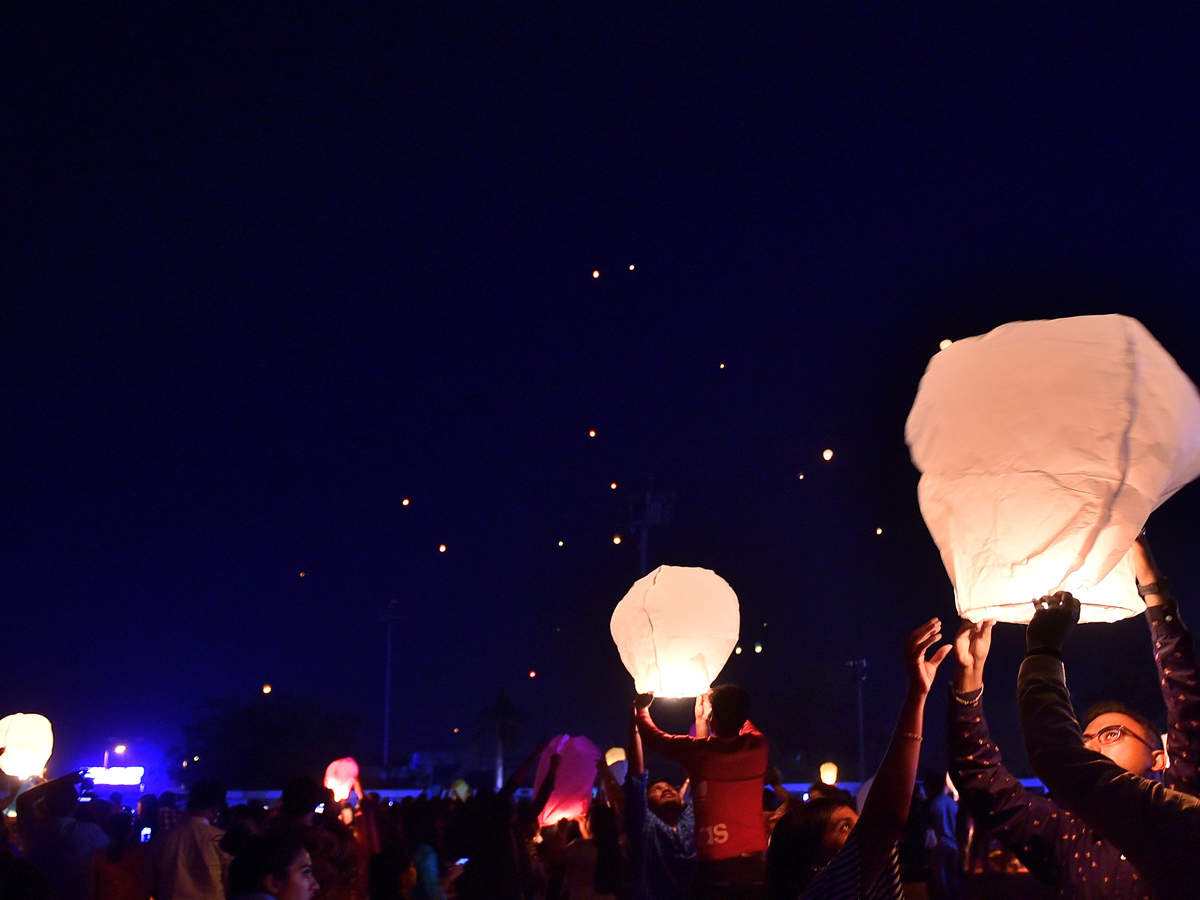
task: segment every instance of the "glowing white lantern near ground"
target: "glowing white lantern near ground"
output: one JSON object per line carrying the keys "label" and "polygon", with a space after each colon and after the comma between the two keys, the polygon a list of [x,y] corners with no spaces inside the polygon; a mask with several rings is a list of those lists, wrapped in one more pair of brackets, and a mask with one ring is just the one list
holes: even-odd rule
{"label": "glowing white lantern near ground", "polygon": [[832,762],[825,762],[820,764],[819,769],[819,778],[822,784],[833,786],[837,783],[838,773],[838,768],[836,764]]}
{"label": "glowing white lantern near ground", "polygon": [[355,759],[347,757],[335,760],[328,765],[324,777],[324,786],[332,792],[336,801],[341,802],[345,801],[349,796],[359,775],[359,767]]}
{"label": "glowing white lantern near ground", "polygon": [[49,719],[39,714],[15,713],[0,719],[0,746],[5,750],[0,756],[0,768],[5,774],[22,779],[43,774],[53,750],[53,732]]}
{"label": "glowing white lantern near ground", "polygon": [[623,784],[626,778],[628,770],[628,764],[626,751],[624,747],[615,746],[605,751],[605,763],[618,784]]}
{"label": "glowing white lantern near ground", "polygon": [[1082,622],[1115,621],[1141,612],[1129,550],[1151,512],[1200,473],[1200,397],[1186,374],[1138,321],[1118,315],[1011,323],[982,336],[957,341],[930,359],[907,422],[906,435],[915,466],[920,470],[919,505],[954,585],[959,614],[974,621],[991,618],[1024,624],[1033,616],[1032,599],[1057,590],[1069,590],[1082,602]]}
{"label": "glowing white lantern near ground", "polygon": [[633,677],[637,693],[652,692],[661,697],[692,697],[706,692],[727,661],[737,642],[740,625],[740,611],[736,594],[720,576],[708,569],[664,565],[638,580],[614,609],[610,622],[610,630],[624,664]]}

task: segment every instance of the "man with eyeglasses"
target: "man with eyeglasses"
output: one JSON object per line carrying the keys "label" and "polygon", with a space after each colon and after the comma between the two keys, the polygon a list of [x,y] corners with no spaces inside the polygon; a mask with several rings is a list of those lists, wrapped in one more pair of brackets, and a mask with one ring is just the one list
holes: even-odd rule
{"label": "man with eyeglasses", "polygon": [[[1121,898],[1151,896],[1144,876],[1110,838],[1063,805],[1056,787],[1051,790],[1054,799],[1028,791],[1004,768],[999,749],[990,737],[982,705],[983,667],[990,649],[992,622],[962,623],[954,644],[958,665],[952,688],[949,735],[952,777],[975,824],[1015,853],[1032,873],[1067,897]],[[1180,619],[1166,580],[1161,577],[1143,538],[1134,546],[1135,568],[1140,593],[1146,601],[1154,655],[1170,724],[1168,739],[1172,765],[1168,768],[1157,730],[1146,717],[1116,702],[1095,705],[1085,718],[1086,728],[1072,738],[1075,749],[1083,753],[1083,745],[1116,763],[1109,769],[1155,779],[1160,772],[1167,787],[1200,795],[1200,779],[1195,761],[1200,760],[1200,692],[1197,688],[1197,668],[1191,636]]]}

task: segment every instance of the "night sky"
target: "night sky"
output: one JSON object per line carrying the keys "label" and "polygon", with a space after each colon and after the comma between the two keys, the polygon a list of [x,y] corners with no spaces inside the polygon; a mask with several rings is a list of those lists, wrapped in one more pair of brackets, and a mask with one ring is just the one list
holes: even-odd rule
{"label": "night sky", "polygon": [[[1196,18],[1085,8],[1077,16],[1035,4],[974,8],[964,20],[935,7],[826,3],[753,12],[565,7],[547,16],[510,6],[419,13],[408,6],[162,5],[135,18],[102,9],[30,26],[4,118],[11,176],[2,305],[5,671],[0,710],[46,713],[59,739],[51,770],[98,762],[106,743],[122,740],[155,763],[209,699],[254,697],[263,684],[360,717],[345,752],[379,762],[383,700],[383,607],[396,598],[393,755],[471,747],[480,709],[502,688],[529,714],[513,753],[554,732],[585,733],[604,745],[623,741],[632,687],[608,635],[609,613],[639,572],[636,504],[649,488],[673,497],[672,521],[650,533],[649,562],[713,567],[741,596],[744,646],[724,675],[747,684],[786,776],[808,780],[821,758],[854,764],[854,693],[845,660],[867,657],[868,757],[878,758],[903,694],[898,651],[909,630],[933,613],[953,622],[953,593],[920,516],[902,427],[923,368],[940,343],[1020,319],[1121,311],[1142,320],[1193,377],[1200,376]],[[1114,694],[1161,714],[1144,623],[1084,628],[1067,651],[1079,702]],[[1011,625],[999,632],[988,671],[988,716],[1016,768],[1024,767],[1012,690],[1023,634]],[[1200,580],[1188,551],[1200,498],[1189,486],[1151,522],[1158,556],[1186,597]],[[944,764],[944,689],[931,702],[925,761]]]}

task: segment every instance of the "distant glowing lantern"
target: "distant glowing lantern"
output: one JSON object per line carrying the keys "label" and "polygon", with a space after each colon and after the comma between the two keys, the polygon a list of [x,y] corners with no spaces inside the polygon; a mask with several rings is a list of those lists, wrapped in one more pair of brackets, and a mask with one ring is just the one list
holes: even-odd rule
{"label": "distant glowing lantern", "polygon": [[832,449],[825,449],[822,453],[822,458],[826,461],[832,460],[834,453]]}
{"label": "distant glowing lantern", "polygon": [[445,553],[448,547],[444,544],[439,544],[438,548],[438,552],[441,553]]}
{"label": "distant glowing lantern", "polygon": [[606,765],[610,772],[616,780],[618,784],[624,784],[628,771],[628,764],[626,751],[624,747],[615,746],[610,748],[606,751],[604,756]]}
{"label": "distant glowing lantern", "polygon": [[528,672],[528,676],[531,680],[532,679],[536,678],[537,674],[536,670],[531,670]]}
{"label": "distant glowing lantern", "polygon": [[16,713],[0,719],[0,746],[5,750],[0,756],[0,770],[8,775],[21,779],[43,774],[53,749],[53,732],[49,719],[39,714]]}
{"label": "distant glowing lantern", "polygon": [[410,498],[402,498],[401,505],[406,507],[410,505],[411,501],[410,500]]}
{"label": "distant glowing lantern", "polygon": [[875,534],[877,535],[881,535],[883,534],[883,530],[880,526],[875,529]]}
{"label": "distant glowing lantern", "polygon": [[127,752],[127,745],[123,744],[118,744],[113,747],[115,753],[118,755],[122,755]]}
{"label": "distant glowing lantern", "polygon": [[300,578],[305,578],[306,576],[306,572],[301,570],[298,574]]}
{"label": "distant glowing lantern", "polygon": [[838,766],[832,762],[822,762],[819,767],[819,778],[822,784],[831,786],[836,785],[838,776]]}
{"label": "distant glowing lantern", "polygon": [[801,472],[799,473],[798,474],[798,480],[804,480],[805,478],[805,473]]}
{"label": "distant glowing lantern", "polygon": [[635,266],[634,264],[630,264],[628,268],[630,272],[635,270]]}
{"label": "distant glowing lantern", "polygon": [[562,540],[557,541],[557,546],[561,548],[565,546],[564,541]]}
{"label": "distant glowing lantern", "polygon": [[953,343],[953,341],[949,339],[943,339],[939,344],[939,349],[943,351],[949,348]]}
{"label": "distant glowing lantern", "polygon": [[593,279],[597,279],[601,276],[599,270],[593,270],[592,275]]}
{"label": "distant glowing lantern", "polygon": [[469,784],[463,779],[459,778],[454,780],[450,786],[450,793],[461,802],[465,802],[469,797],[471,792]]}
{"label": "distant glowing lantern", "polygon": [[618,483],[614,481],[609,484],[611,490],[616,490],[618,487]]}
{"label": "distant glowing lantern", "polygon": [[592,798],[592,788],[596,778],[597,764],[602,754],[598,747],[586,737],[580,736],[559,735],[554,738],[542,753],[538,763],[534,785],[535,795],[540,788],[549,770],[550,759],[556,753],[561,757],[551,794],[539,817],[539,825],[556,824],[561,818],[582,819],[586,814]]}
{"label": "distant glowing lantern", "polygon": [[613,535],[612,542],[614,545],[618,545],[622,543],[622,539],[620,535]]}
{"label": "distant glowing lantern", "polygon": [[907,422],[906,435],[914,463],[922,473],[918,492],[921,510],[954,585],[959,614],[974,621],[992,618],[1021,624],[1032,618],[1032,599],[1057,590],[1068,590],[1080,600],[1082,622],[1115,621],[1145,610],[1136,590],[1130,549],[1151,512],[1200,473],[1200,396],[1187,376],[1138,321],[1115,314],[1006,324],[985,335],[961,340],[930,359]]}
{"label": "distant glowing lantern", "polygon": [[590,438],[594,438],[598,435],[595,429],[590,429],[588,432],[588,437]]}
{"label": "distant glowing lantern", "polygon": [[459,727],[455,727],[452,729],[452,733],[457,734],[461,733],[460,732],[460,728]]}
{"label": "distant glowing lantern", "polygon": [[724,362],[720,362],[719,365],[719,369],[723,370],[727,367],[726,366]]}
{"label": "distant glowing lantern", "polygon": [[271,684],[263,684],[261,690],[262,694],[267,695],[271,693],[273,689]]}
{"label": "distant glowing lantern", "polygon": [[652,692],[663,697],[693,697],[706,692],[728,659],[737,642],[740,620],[738,597],[720,576],[708,569],[664,565],[638,580],[614,609],[610,622],[610,630],[623,662],[633,677],[637,693]]}
{"label": "distant glowing lantern", "polygon": [[761,654],[763,651],[763,647],[761,643],[756,643],[754,647],[754,652],[757,654]]}
{"label": "distant glowing lantern", "polygon": [[341,802],[347,800],[359,775],[359,765],[353,757],[345,757],[333,761],[326,767],[323,785],[332,792],[336,801]]}
{"label": "distant glowing lantern", "polygon": [[734,653],[737,655],[741,655],[743,653],[743,649],[740,645],[735,647]]}

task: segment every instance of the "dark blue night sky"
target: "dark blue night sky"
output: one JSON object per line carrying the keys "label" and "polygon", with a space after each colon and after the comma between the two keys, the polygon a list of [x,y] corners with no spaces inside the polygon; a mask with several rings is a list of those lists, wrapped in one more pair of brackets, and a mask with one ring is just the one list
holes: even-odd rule
{"label": "dark blue night sky", "polygon": [[[395,753],[452,748],[501,686],[530,714],[520,744],[557,730],[621,742],[632,689],[607,632],[610,609],[640,572],[632,509],[648,488],[674,495],[673,521],[652,533],[649,562],[711,566],[743,600],[743,641],[765,651],[733,658],[725,675],[745,682],[789,778],[823,758],[853,759],[853,686],[843,661],[868,657],[868,756],[881,751],[900,699],[899,642],[931,613],[953,621],[952,592],[920,516],[902,426],[925,364],[940,340],[977,334],[1009,320],[1119,311],[1141,319],[1193,377],[1200,377],[1195,15],[1009,5],[961,11],[821,3],[754,11],[563,9],[548,15],[511,7],[413,12],[402,3],[318,10],[285,4],[162,5],[139,14],[98,11],[29,26],[17,89],[4,105],[11,173],[3,334],[6,672],[0,710],[46,712],[61,744],[51,768],[97,762],[106,742],[122,738],[162,753],[206,699],[255,694],[264,683],[360,714],[345,752],[378,761],[383,697],[383,609],[393,597],[405,604],[395,635]],[[1072,685],[1082,700],[1109,693],[1158,709],[1144,623],[1086,628],[1073,645]],[[1159,556],[1186,598],[1200,581],[1188,552],[1200,499],[1189,487],[1152,524]],[[1020,761],[1012,689],[1021,631],[999,633],[989,672],[989,718]],[[936,690],[925,755],[938,763],[945,693]]]}

